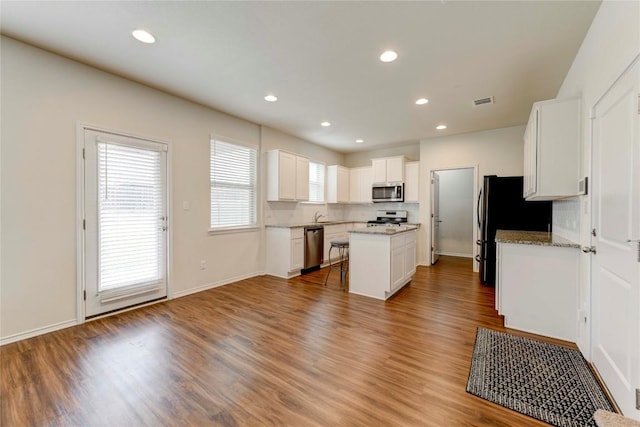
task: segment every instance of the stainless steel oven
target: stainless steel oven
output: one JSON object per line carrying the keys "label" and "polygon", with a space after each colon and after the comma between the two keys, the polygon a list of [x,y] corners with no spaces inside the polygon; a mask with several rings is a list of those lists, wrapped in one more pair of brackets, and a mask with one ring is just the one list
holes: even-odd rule
{"label": "stainless steel oven", "polygon": [[374,184],[372,188],[372,201],[380,203],[381,202],[404,202],[404,184]]}

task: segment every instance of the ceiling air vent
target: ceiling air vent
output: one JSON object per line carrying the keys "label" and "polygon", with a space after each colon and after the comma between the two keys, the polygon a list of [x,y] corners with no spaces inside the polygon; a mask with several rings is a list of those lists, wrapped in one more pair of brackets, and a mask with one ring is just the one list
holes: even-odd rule
{"label": "ceiling air vent", "polygon": [[478,99],[477,99],[473,101],[474,107],[477,107],[487,105],[494,104],[494,97],[492,96],[493,97],[489,97]]}

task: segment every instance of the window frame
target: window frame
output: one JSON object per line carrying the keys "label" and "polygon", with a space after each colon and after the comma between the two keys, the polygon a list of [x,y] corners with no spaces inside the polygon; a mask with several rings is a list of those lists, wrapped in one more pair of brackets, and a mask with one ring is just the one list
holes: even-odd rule
{"label": "window frame", "polygon": [[[216,234],[240,232],[250,231],[260,229],[261,212],[260,205],[261,201],[260,186],[260,158],[261,154],[259,146],[242,142],[222,135],[211,134],[209,140],[209,219],[208,234]],[[212,178],[213,148],[216,141],[246,149],[253,150],[255,157],[254,182],[253,186],[254,200],[254,222],[240,225],[220,226],[214,227],[212,223],[212,212],[214,201],[212,195],[212,191],[214,183]]]}

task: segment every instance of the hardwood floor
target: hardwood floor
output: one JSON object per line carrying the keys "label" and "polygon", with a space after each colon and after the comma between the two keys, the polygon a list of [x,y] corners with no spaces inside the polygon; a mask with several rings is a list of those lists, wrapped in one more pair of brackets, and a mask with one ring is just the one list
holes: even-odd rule
{"label": "hardwood floor", "polygon": [[545,424],[465,393],[477,326],[503,330],[502,321],[493,309],[494,289],[481,287],[468,259],[445,257],[434,267],[421,267],[411,283],[387,303],[339,291],[338,274],[332,274],[327,289],[323,285],[326,269],[287,281],[268,276],[259,277],[87,323],[82,325],[0,347],[0,425],[5,426],[175,426],[246,426],[269,425],[314,426],[541,426]]}

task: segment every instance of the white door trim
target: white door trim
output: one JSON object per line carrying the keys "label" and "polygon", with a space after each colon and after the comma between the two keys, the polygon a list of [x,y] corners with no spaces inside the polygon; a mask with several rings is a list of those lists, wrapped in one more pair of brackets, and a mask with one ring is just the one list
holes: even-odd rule
{"label": "white door trim", "polygon": [[[173,294],[171,285],[172,235],[173,213],[171,199],[172,201],[172,152],[170,142],[158,138],[141,135],[130,132],[94,125],[85,122],[77,121],[76,126],[76,214],[75,218],[76,228],[76,324],[81,324],[85,322],[85,304],[84,293],[86,289],[85,276],[85,236],[83,224],[85,216],[85,194],[84,177],[85,171],[83,155],[85,130],[91,130],[115,134],[159,143],[167,145],[167,168],[166,175],[167,187],[166,191],[168,220],[166,257],[167,255],[166,269],[167,299],[171,299]],[[105,316],[95,316],[92,320]]]}

